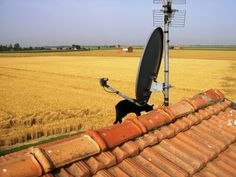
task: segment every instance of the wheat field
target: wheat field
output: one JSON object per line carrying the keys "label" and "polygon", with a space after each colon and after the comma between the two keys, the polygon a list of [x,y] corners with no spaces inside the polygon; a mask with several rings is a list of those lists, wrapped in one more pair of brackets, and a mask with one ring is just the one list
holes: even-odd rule
{"label": "wheat field", "polygon": [[[135,95],[135,84],[136,76],[141,50],[137,50],[131,54],[114,51],[108,51],[99,51],[62,53],[4,54],[0,54],[0,150],[5,149],[13,145],[22,143],[39,138],[76,131],[83,131],[92,128],[99,128],[112,124],[115,118],[114,105],[123,98],[114,94],[105,92],[99,84],[99,78],[104,77],[109,77],[108,83],[123,93],[133,98]],[[236,101],[236,51],[206,51],[184,50],[173,50],[170,54],[170,83],[175,86],[170,91],[170,102],[173,104],[186,97],[191,97],[196,94],[211,88],[216,88],[222,90],[229,99]],[[153,93],[149,103],[156,106],[162,104],[163,97],[162,93]],[[163,82],[163,65],[159,73],[158,81]]]}

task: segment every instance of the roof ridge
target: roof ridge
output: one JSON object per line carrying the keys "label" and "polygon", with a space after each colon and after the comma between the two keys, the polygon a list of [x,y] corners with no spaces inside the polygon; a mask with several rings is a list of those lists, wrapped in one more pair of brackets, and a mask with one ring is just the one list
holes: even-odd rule
{"label": "roof ridge", "polygon": [[86,133],[90,135],[99,145],[102,151],[112,148],[129,140],[139,136],[146,133],[146,132],[164,125],[173,121],[179,118],[194,112],[200,109],[216,103],[224,100],[224,95],[219,90],[211,89],[205,92],[198,94],[193,97],[189,99],[185,99],[173,105],[167,107],[163,106],[160,106],[156,109],[144,115],[138,117],[131,117],[127,119],[124,123],[114,125],[96,130],[88,130]]}
{"label": "roof ridge", "polygon": [[[183,100],[176,104],[168,107],[161,107],[151,112],[141,116],[138,119],[134,117],[127,119],[124,123],[96,130],[89,130],[85,133],[78,136],[78,135],[73,138],[64,139],[64,141],[57,141],[61,143],[56,144],[56,142],[34,148],[29,151],[29,153],[24,154],[16,158],[11,158],[7,160],[0,161],[0,166],[3,170],[3,174],[14,174],[13,169],[15,169],[20,162],[22,165],[22,159],[24,159],[25,165],[30,166],[35,171],[29,170],[20,171],[27,176],[39,176],[54,169],[79,160],[90,157],[103,151],[114,148],[119,145],[126,146],[132,146],[129,140],[140,137],[142,134],[144,138],[149,138],[155,142],[152,137],[148,132],[153,130],[159,128],[164,125],[170,124],[180,118],[196,111],[200,109],[220,102],[230,104],[228,100],[223,102],[224,96],[219,90],[211,89],[207,91],[197,95],[192,98]],[[163,131],[171,131],[163,127]],[[157,134],[158,139],[162,136]],[[186,119],[185,123],[188,123],[188,119]],[[17,153],[13,155],[16,157]],[[14,173],[21,173],[18,171]],[[18,152],[19,155],[22,152]],[[210,110],[214,112],[214,110]]]}

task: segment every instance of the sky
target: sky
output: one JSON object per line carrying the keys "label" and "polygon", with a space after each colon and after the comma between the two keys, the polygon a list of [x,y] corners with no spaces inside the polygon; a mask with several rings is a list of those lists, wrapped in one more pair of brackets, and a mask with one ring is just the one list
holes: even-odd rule
{"label": "sky", "polygon": [[[24,47],[37,46],[72,45],[72,44],[87,45],[145,45],[151,33],[154,29],[153,24],[153,10],[162,8],[160,4],[153,4],[153,0],[0,0],[0,44],[6,45],[17,43]],[[173,5],[174,8],[186,10],[186,22],[184,28],[170,28],[170,44],[175,45],[236,45],[236,0],[187,0],[186,5]]]}

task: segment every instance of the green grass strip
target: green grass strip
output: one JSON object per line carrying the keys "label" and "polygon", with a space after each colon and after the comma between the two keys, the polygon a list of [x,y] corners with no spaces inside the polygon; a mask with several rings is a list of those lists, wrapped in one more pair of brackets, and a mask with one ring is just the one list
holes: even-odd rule
{"label": "green grass strip", "polygon": [[1,156],[11,153],[16,152],[21,150],[26,149],[30,147],[35,146],[42,144],[44,144],[57,140],[69,137],[75,135],[82,133],[80,130],[79,132],[77,132],[69,134],[63,135],[59,135],[55,137],[53,137],[43,140],[33,143],[23,145],[13,148],[8,149],[6,150],[0,151],[0,156]]}

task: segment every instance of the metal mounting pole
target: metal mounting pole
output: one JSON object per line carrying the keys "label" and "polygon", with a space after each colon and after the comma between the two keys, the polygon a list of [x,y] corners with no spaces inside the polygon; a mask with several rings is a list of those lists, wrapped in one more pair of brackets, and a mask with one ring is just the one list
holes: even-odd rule
{"label": "metal mounting pole", "polygon": [[165,0],[163,5],[164,9],[164,48],[165,52],[164,69],[164,105],[167,106],[169,105],[169,22],[170,24],[169,18],[171,14],[171,6],[168,0]]}

